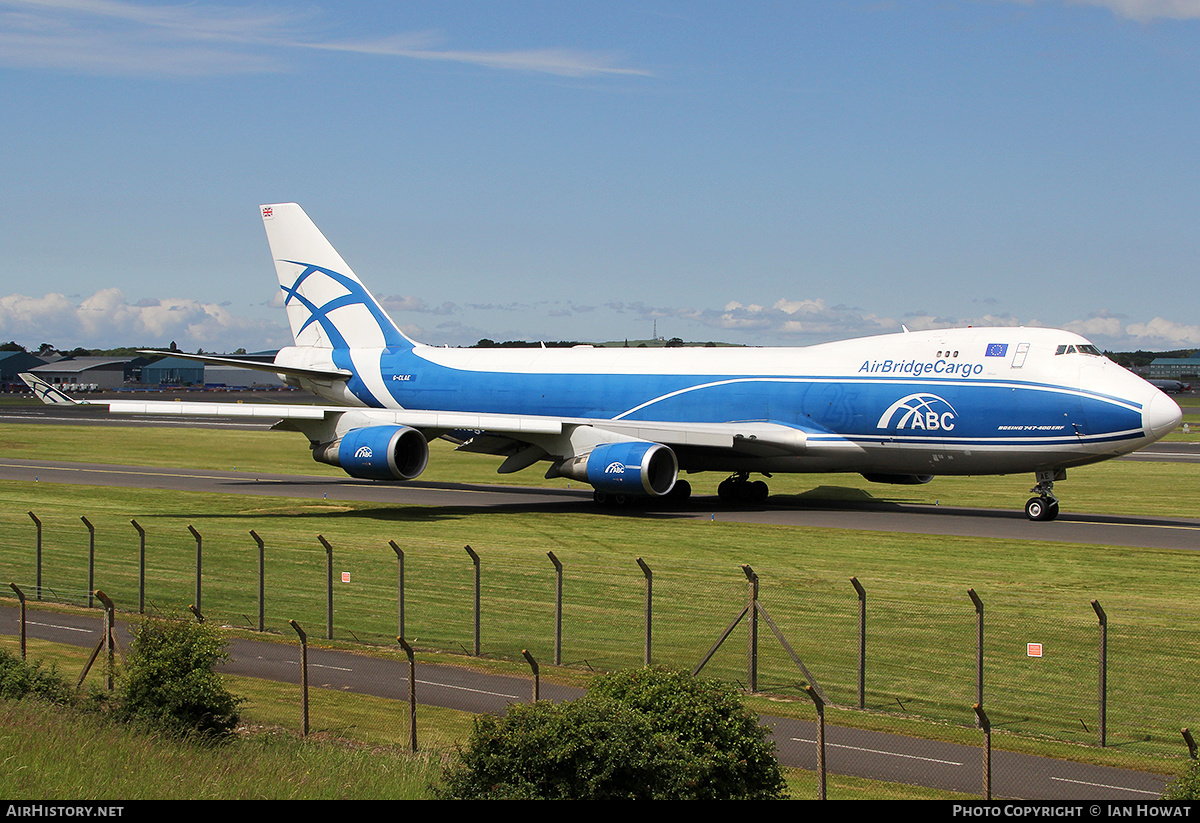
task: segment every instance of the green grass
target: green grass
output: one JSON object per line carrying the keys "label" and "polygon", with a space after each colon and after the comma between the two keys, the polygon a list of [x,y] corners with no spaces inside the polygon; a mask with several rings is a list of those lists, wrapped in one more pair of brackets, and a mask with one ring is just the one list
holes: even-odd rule
{"label": "green grass", "polygon": [[[299,737],[298,695],[296,686],[239,677],[225,677],[231,690],[246,700],[242,708],[243,727],[234,743],[218,748],[176,742],[115,725],[96,715],[73,714],[32,701],[0,701],[0,752],[5,752],[0,777],[0,797],[34,800],[61,799],[120,802],[145,799],[426,799],[454,747],[467,741],[473,723],[471,714],[427,706],[417,708],[418,753],[409,752],[407,707],[394,701],[322,689],[310,691],[310,733],[307,739]],[[829,774],[826,795],[831,799],[961,799],[970,797],[939,790]],[[30,644],[30,656],[58,666],[60,672],[73,678],[85,663],[86,650],[33,640]],[[785,773],[793,799],[814,799],[818,792],[816,773],[790,768]],[[99,671],[92,672],[90,682],[100,684]]]}

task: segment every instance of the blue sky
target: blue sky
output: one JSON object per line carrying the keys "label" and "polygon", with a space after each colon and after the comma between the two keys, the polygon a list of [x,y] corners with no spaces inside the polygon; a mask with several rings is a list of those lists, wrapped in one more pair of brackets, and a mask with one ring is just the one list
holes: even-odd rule
{"label": "blue sky", "polygon": [[659,336],[765,345],[799,345],[869,334],[954,325],[1047,325],[1079,331],[1107,349],[1200,347],[1200,0],[946,0],[942,2],[483,2],[233,3],[102,0],[0,1],[0,144],[5,158],[0,213],[0,339],[62,347],[177,344],[187,350],[264,349],[289,343],[257,206],[299,201],[406,332],[427,343],[457,345],[490,339],[617,340]]}

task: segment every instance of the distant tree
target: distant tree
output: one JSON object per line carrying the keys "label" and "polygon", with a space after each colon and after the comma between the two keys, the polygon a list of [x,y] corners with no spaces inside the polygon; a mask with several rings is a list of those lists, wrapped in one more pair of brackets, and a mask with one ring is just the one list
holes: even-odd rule
{"label": "distant tree", "polygon": [[37,353],[44,356],[52,353],[56,351],[55,347],[51,344],[44,342],[40,346]]}
{"label": "distant tree", "polygon": [[169,347],[169,350],[173,352],[177,352],[178,348],[175,341],[173,340],[172,340]]}
{"label": "distant tree", "polygon": [[25,352],[26,350],[24,346],[18,344],[14,341],[10,341],[0,345],[0,351],[18,351]]}
{"label": "distant tree", "polygon": [[678,337],[674,337],[665,343],[665,347],[682,347],[685,345],[683,340]]}

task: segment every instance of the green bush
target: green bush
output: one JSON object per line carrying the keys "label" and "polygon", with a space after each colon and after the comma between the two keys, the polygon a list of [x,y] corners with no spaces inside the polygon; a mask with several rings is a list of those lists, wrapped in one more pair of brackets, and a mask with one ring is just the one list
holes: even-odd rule
{"label": "green bush", "polygon": [[197,735],[204,737],[220,738],[231,732],[238,722],[238,707],[242,701],[227,690],[212,666],[227,657],[223,642],[216,630],[207,625],[180,619],[145,618],[135,628],[123,671],[118,681],[114,709],[115,716],[124,721],[142,723],[179,736]]}
{"label": "green bush", "polygon": [[784,797],[784,779],[764,729],[731,688],[719,683],[693,678],[689,674],[661,669],[636,669],[600,677],[583,699],[556,705],[544,702],[511,706],[504,718],[480,717],[469,741],[443,776],[443,784],[435,789],[441,797],[471,799],[762,799]]}
{"label": "green bush", "polygon": [[59,705],[69,705],[74,702],[75,690],[57,671],[53,664],[48,670],[41,668],[41,662],[30,664],[6,650],[0,650],[0,698],[11,699],[19,699],[30,696],[38,697]]}
{"label": "green bush", "polygon": [[1192,759],[1180,776],[1169,784],[1163,798],[1165,800],[1179,801],[1184,800],[1200,800],[1200,760]]}

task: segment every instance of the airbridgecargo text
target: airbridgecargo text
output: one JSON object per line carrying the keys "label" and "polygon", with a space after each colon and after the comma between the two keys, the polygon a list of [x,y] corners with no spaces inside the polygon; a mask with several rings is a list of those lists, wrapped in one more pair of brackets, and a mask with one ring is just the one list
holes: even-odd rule
{"label": "airbridgecargo text", "polygon": [[897,361],[889,359],[885,360],[864,361],[857,373],[882,374],[896,374],[918,376],[929,373],[940,375],[967,377],[979,375],[983,370],[983,364],[964,362],[953,362],[943,359],[930,362],[911,360]]}

